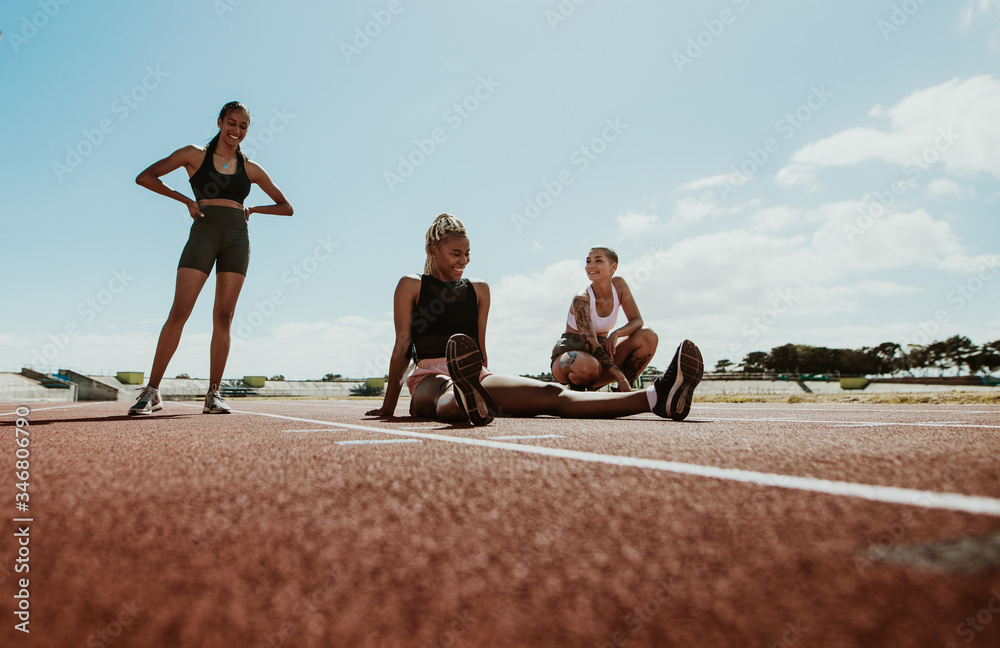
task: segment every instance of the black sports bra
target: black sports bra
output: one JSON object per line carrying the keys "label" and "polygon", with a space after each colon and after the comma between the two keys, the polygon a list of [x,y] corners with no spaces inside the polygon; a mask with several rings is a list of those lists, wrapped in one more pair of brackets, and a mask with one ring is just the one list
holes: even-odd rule
{"label": "black sports bra", "polygon": [[447,341],[452,334],[464,333],[472,338],[479,347],[478,314],[478,300],[474,285],[469,280],[464,278],[454,282],[444,282],[430,275],[421,275],[421,286],[417,304],[411,317],[411,347],[407,355],[416,362],[424,359],[445,357]]}
{"label": "black sports bra", "polygon": [[215,169],[211,151],[206,150],[205,156],[202,164],[189,180],[196,200],[215,199],[226,199],[242,204],[250,192],[251,182],[246,172],[242,153],[237,153],[237,169],[235,173],[230,175],[222,174]]}

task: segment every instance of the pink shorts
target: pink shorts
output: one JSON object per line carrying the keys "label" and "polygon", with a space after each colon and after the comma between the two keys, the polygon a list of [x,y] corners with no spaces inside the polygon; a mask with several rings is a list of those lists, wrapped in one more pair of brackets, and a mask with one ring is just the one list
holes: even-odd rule
{"label": "pink shorts", "polygon": [[[428,376],[439,376],[446,379],[450,379],[446,358],[432,358],[421,360],[417,365],[407,380],[407,387],[412,397],[418,383],[424,378]],[[493,373],[485,367],[483,367],[480,374],[480,381]]]}

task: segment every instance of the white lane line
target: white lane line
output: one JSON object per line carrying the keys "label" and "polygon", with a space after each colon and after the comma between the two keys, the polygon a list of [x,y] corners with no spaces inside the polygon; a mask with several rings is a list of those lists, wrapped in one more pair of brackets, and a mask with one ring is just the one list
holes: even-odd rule
{"label": "white lane line", "polygon": [[854,422],[839,420],[816,420],[792,418],[731,418],[717,417],[712,420],[719,421],[756,422],[785,422],[819,424],[829,424],[835,427],[870,426],[897,426],[928,427],[971,428],[1000,429],[1000,425],[970,424],[957,424],[949,422]]}
{"label": "white lane line", "polygon": [[332,428],[312,429],[296,429],[282,430],[283,433],[309,433],[318,432],[345,431],[347,428],[341,428],[336,427]]}
{"label": "white lane line", "polygon": [[863,423],[848,423],[838,424],[832,425],[832,427],[839,428],[849,428],[872,427],[885,427],[887,426],[898,425],[894,423]]}
{"label": "white lane line", "polygon": [[389,444],[412,443],[422,443],[422,439],[384,439],[382,440],[357,440],[339,441],[335,443],[338,445],[355,445],[378,444]]}
{"label": "white lane line", "polygon": [[970,410],[918,409],[911,405],[904,405],[896,409],[870,409],[864,408],[856,409],[846,406],[842,408],[816,408],[804,406],[794,406],[790,407],[784,406],[769,407],[758,404],[745,404],[741,403],[709,405],[695,403],[692,407],[692,411],[699,410],[736,410],[745,409],[753,411],[778,411],[819,412],[825,411],[834,412],[865,413],[879,412],[890,413],[932,413],[937,414],[942,413],[959,414],[997,414],[998,410]]}
{"label": "white lane line", "polygon": [[[30,422],[30,413],[35,413],[35,412],[82,407],[94,403],[80,403],[78,404],[70,405],[39,408],[33,408],[28,405],[23,406],[28,408],[30,412],[28,417]],[[17,416],[17,410],[10,412],[4,412],[0,413],[0,416]]]}
{"label": "white lane line", "polygon": [[487,437],[492,440],[523,440],[538,439],[561,438],[566,438],[566,435],[550,434],[543,434],[545,435],[505,436]]}
{"label": "white lane line", "polygon": [[632,467],[819,493],[858,498],[874,501],[995,516],[1000,516],[1000,499],[954,493],[942,493],[912,489],[855,483],[717,467],[660,460],[630,457],[513,443],[349,424],[334,423],[281,415],[252,412],[239,412],[272,418],[324,425],[336,424],[347,428],[398,436],[481,447],[623,467]]}
{"label": "white lane line", "polygon": [[[874,427],[897,426],[927,426],[938,427],[942,426],[947,427],[970,427],[960,421],[945,421],[937,422],[931,421],[929,422],[920,422],[906,423],[890,422],[868,423],[864,422],[852,423],[844,423],[831,426],[843,428],[852,427]],[[993,426],[983,426],[986,427],[995,427]]]}

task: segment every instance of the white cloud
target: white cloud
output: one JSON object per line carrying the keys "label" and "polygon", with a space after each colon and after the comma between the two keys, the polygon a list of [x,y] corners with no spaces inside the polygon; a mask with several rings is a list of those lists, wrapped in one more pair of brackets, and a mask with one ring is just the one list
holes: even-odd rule
{"label": "white cloud", "polygon": [[618,214],[617,219],[620,232],[624,236],[633,236],[655,231],[658,229],[659,217],[655,215],[650,214],[631,212],[624,214]]}
{"label": "white cloud", "polygon": [[759,232],[778,232],[787,228],[799,221],[802,217],[802,211],[787,207],[781,206],[763,209],[752,216],[750,220],[752,229]]}
{"label": "white cloud", "polygon": [[[618,274],[629,282],[646,325],[659,333],[662,345],[652,364],[666,366],[677,343],[686,336],[699,340],[707,357],[732,357],[731,346],[749,352],[752,340],[740,329],[784,298],[792,303],[771,332],[784,344],[783,331],[803,332],[802,318],[850,313],[853,318],[867,302],[924,292],[921,284],[909,285],[895,275],[896,271],[949,272],[966,271],[979,259],[967,257],[949,221],[936,219],[926,210],[887,214],[871,220],[852,241],[844,225],[857,226],[866,205],[863,201],[841,201],[806,211],[784,206],[745,208],[750,228],[713,232],[677,241],[666,247],[622,249]],[[494,285],[489,345],[491,368],[505,373],[546,371],[549,350],[562,329],[571,296],[587,283],[579,261],[560,261],[535,274],[506,276]],[[713,213],[717,207],[708,200],[697,201],[702,214]],[[825,344],[826,340],[801,338],[801,343]],[[784,233],[793,224],[797,235]],[[873,344],[871,337],[855,345]],[[877,316],[893,318],[891,311]]]}
{"label": "white cloud", "polygon": [[679,186],[675,191],[692,191],[704,189],[713,189],[733,182],[733,173],[726,173],[690,181]]}
{"label": "white cloud", "polygon": [[1000,272],[1000,255],[982,254],[970,257],[963,254],[952,254],[945,257],[936,263],[936,267],[947,271],[970,274],[994,275]]}
{"label": "white cloud", "polygon": [[694,222],[714,213],[721,213],[721,209],[719,209],[711,199],[685,198],[677,201],[673,218],[671,223],[675,225],[680,225],[687,222]]}
{"label": "white cloud", "polygon": [[950,195],[959,198],[963,198],[964,194],[959,184],[953,180],[942,178],[936,178],[929,183],[926,191],[926,195],[931,198]]}
{"label": "white cloud", "polygon": [[717,216],[737,214],[751,208],[759,206],[761,201],[757,199],[727,207],[718,205],[711,193],[706,193],[699,198],[691,197],[682,198],[676,202],[673,216],[670,221],[670,226],[679,227],[689,223],[699,221],[709,216]]}
{"label": "white cloud", "polygon": [[994,10],[1000,8],[1000,0],[969,0],[962,12],[962,20],[966,27],[970,26],[977,16],[989,14]]}
{"label": "white cloud", "polygon": [[986,173],[1000,177],[1000,81],[992,75],[983,75],[963,80],[957,78],[942,84],[914,92],[892,108],[873,107],[871,114],[890,119],[888,131],[866,126],[852,127],[824,139],[808,144],[793,154],[792,163],[777,173],[779,181],[785,184],[803,184],[812,180],[811,174],[815,169],[832,166],[848,166],[876,160],[902,166],[907,174],[917,176],[940,160],[949,173],[965,174]]}
{"label": "white cloud", "polygon": [[780,169],[776,175],[775,180],[778,184],[786,186],[803,186],[811,188],[817,187],[814,167],[804,164],[792,163]]}
{"label": "white cloud", "polygon": [[[327,373],[338,373],[354,377],[382,375],[388,370],[389,348],[394,338],[392,319],[390,314],[384,318],[373,320],[357,316],[340,318],[331,323],[321,322],[288,323],[269,328],[265,326],[251,331],[246,339],[241,338],[238,321],[234,324],[232,345],[225,377],[284,374],[289,379],[321,378]],[[157,341],[155,335],[130,333],[120,335],[92,334],[75,336],[46,363],[55,367],[76,368],[86,371],[148,371]],[[208,378],[211,333],[188,332],[184,335],[167,371],[167,378],[183,372],[195,377]],[[46,345],[51,343],[46,335],[38,335],[31,338],[17,340],[16,348],[8,339],[0,338],[0,355],[28,364],[32,362],[32,349],[46,353]]]}

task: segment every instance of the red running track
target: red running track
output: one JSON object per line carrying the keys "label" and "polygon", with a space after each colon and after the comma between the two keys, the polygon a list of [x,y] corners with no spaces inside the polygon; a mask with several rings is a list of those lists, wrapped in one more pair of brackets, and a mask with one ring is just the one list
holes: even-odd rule
{"label": "red running track", "polygon": [[[689,422],[677,423],[645,415],[610,421],[499,419],[483,429],[402,417],[384,422],[363,416],[372,403],[234,401],[238,414],[202,416],[199,403],[169,403],[153,417],[129,418],[120,404],[33,405],[26,418],[30,450],[29,511],[16,511],[16,405],[0,405],[0,509],[4,518],[0,558],[0,596],[4,602],[0,646],[414,646],[998,646],[1000,633],[1000,406],[694,405]],[[15,630],[20,578],[29,577],[30,635]],[[20,563],[17,530],[29,527],[28,561]]]}

